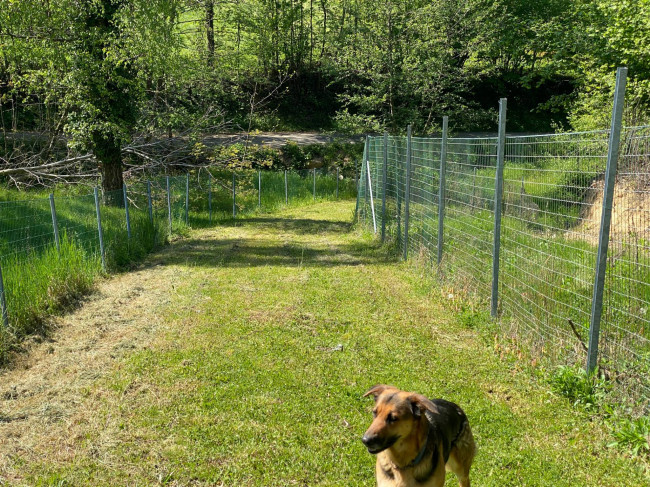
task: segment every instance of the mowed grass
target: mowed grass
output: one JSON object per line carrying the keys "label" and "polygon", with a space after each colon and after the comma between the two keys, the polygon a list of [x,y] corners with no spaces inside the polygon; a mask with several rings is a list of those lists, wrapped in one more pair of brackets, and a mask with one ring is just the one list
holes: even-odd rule
{"label": "mowed grass", "polygon": [[[82,434],[61,440],[66,454],[43,457],[40,462],[13,460],[26,485],[82,486],[153,485],[194,486],[374,486],[374,460],[359,440],[370,422],[371,400],[361,396],[374,384],[385,383],[458,402],[468,414],[480,450],[471,473],[474,486],[606,486],[647,485],[650,480],[641,461],[629,459],[607,447],[607,431],[570,405],[513,363],[500,360],[487,336],[464,326],[468,317],[451,311],[446,293],[412,264],[400,263],[371,236],[351,227],[354,200],[287,209],[270,216],[252,216],[215,229],[197,231],[151,259],[151,264],[176,267],[186,278],[161,313],[168,328],[150,346],[116,362],[86,394],[92,414],[72,421]],[[457,485],[450,474],[446,486]],[[53,441],[53,452],[63,447]]]}

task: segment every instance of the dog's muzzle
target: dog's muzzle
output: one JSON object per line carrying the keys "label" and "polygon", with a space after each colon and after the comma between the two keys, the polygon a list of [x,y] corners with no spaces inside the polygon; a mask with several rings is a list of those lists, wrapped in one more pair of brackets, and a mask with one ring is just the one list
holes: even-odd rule
{"label": "dog's muzzle", "polygon": [[361,440],[371,454],[377,454],[393,445],[397,440],[398,436],[386,438],[381,437],[377,435],[372,435],[364,434]]}

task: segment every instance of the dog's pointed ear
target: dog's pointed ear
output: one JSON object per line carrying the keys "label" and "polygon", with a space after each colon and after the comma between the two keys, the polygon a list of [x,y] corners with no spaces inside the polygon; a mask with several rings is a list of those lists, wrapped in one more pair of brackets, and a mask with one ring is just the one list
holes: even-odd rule
{"label": "dog's pointed ear", "polygon": [[391,386],[389,386],[381,384],[380,385],[376,385],[366,392],[363,396],[364,397],[368,397],[366,396],[373,395],[373,396],[376,402],[378,396],[383,392]]}
{"label": "dog's pointed ear", "polygon": [[437,413],[438,410],[434,403],[423,395],[414,393],[409,396],[408,400],[411,406],[412,413],[416,418],[420,417],[423,411],[427,410],[433,413]]}

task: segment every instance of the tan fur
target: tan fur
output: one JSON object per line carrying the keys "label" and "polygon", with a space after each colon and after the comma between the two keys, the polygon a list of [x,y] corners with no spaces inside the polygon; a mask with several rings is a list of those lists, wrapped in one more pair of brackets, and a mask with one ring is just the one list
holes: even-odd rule
{"label": "tan fur", "polygon": [[[460,408],[452,403],[439,400],[435,400],[444,410],[440,409],[434,402],[419,394],[403,391],[391,386],[380,385],[372,388],[364,396],[373,395],[375,399],[374,420],[364,435],[363,440],[371,453],[378,449],[375,472],[378,487],[443,487],[447,471],[452,471],[458,478],[460,487],[470,487],[469,472],[477,448],[468,421]],[[446,443],[449,456],[445,464],[443,453]],[[424,452],[420,463],[413,464],[420,452]],[[444,424],[447,418],[451,418],[451,422]]]}

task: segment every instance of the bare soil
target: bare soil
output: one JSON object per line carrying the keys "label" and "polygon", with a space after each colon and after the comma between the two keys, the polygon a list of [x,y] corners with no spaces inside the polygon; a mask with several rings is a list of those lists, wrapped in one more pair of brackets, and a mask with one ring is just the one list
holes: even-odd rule
{"label": "bare soil", "polygon": [[[621,242],[628,239],[650,241],[650,181],[626,178],[620,179],[616,182],[613,200],[610,241]],[[581,213],[581,223],[571,232],[574,237],[579,235],[584,239],[592,244],[597,246],[602,213],[602,204],[604,185],[602,179],[593,183],[586,194]]]}
{"label": "bare soil", "polygon": [[204,143],[211,145],[231,145],[237,143],[248,143],[252,145],[262,145],[272,147],[281,147],[288,142],[293,142],[299,145],[319,144],[323,144],[335,142],[348,143],[357,143],[363,140],[363,136],[347,136],[339,134],[324,134],[312,132],[261,132],[257,133],[217,134],[205,138]]}

